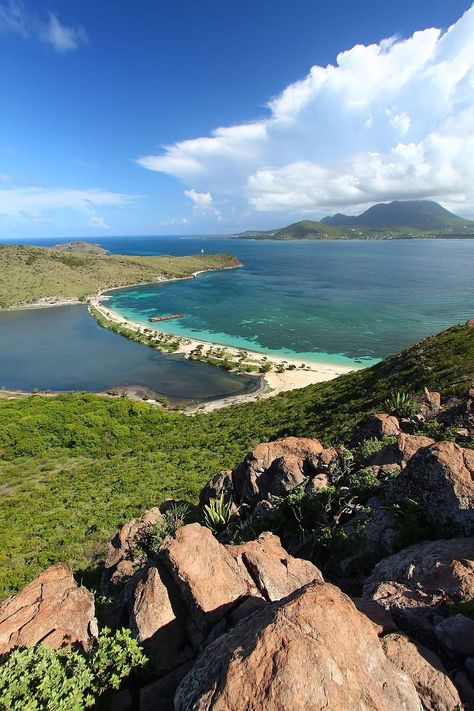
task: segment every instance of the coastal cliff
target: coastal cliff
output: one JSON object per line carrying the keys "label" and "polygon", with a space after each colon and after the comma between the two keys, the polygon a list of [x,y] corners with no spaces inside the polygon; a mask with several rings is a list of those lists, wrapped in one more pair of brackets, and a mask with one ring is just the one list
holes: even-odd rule
{"label": "coastal cliff", "polygon": [[[84,707],[135,709],[287,709],[347,709],[452,711],[472,708],[474,696],[472,601],[474,597],[474,321],[430,338],[370,369],[312,388],[325,388],[326,427],[317,424],[318,437],[306,430],[295,400],[304,394],[291,394],[294,428],[253,446],[228,469],[213,468],[208,455],[208,480],[195,498],[156,496],[153,506],[131,520],[126,518],[110,542],[105,555],[88,584],[78,587],[67,565],[48,567],[23,589],[0,604],[0,690],[16,709],[42,692],[32,681],[42,673],[56,693],[77,695]],[[72,665],[83,665],[86,681],[61,688],[44,666],[46,655],[59,677]],[[216,415],[191,420],[186,441],[196,447],[199,428],[204,427],[208,444]],[[182,415],[162,413],[161,428],[166,430],[168,459],[175,459],[171,422]],[[239,416],[239,411],[269,407],[269,403],[243,406],[219,416],[221,446],[226,437],[223,420]],[[6,429],[2,455],[9,461],[16,445]],[[96,471],[97,484],[104,475],[112,487],[117,458],[109,474]],[[31,430],[32,412],[27,399],[12,405],[27,411]],[[74,401],[78,437],[80,400]],[[141,417],[137,408],[129,404],[131,418]],[[158,435],[146,420],[152,443]],[[133,437],[135,450],[139,447],[135,422]],[[284,409],[283,395],[272,403]],[[349,414],[354,398],[358,409]]]}

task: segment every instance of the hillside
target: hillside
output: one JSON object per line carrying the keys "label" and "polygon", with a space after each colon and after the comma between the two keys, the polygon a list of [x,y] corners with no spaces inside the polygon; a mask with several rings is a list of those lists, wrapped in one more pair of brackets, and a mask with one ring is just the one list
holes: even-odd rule
{"label": "hillside", "polygon": [[435,201],[393,201],[389,203],[380,203],[373,206],[360,215],[356,216],[349,216],[342,214],[337,214],[331,217],[324,218],[321,222],[329,226],[344,227],[364,227],[372,229],[413,228],[420,230],[439,230],[474,231],[474,222],[458,216],[444,208]]}
{"label": "hillside", "polygon": [[308,240],[331,239],[338,239],[343,235],[339,228],[324,224],[320,222],[309,220],[304,220],[292,224],[280,229],[271,231],[247,231],[233,236],[234,238],[245,239],[254,239],[259,240],[268,239],[282,241],[303,239]]}
{"label": "hillside", "polygon": [[61,243],[54,246],[53,249],[56,250],[68,252],[96,254],[97,255],[104,255],[110,252],[97,243],[91,243],[80,240],[65,243]]}
{"label": "hillside", "polygon": [[434,201],[394,201],[393,202],[376,204],[360,215],[351,217],[340,213],[324,218],[320,221],[305,220],[294,223],[286,227],[268,231],[247,231],[233,236],[234,238],[245,239],[295,240],[300,239],[316,240],[325,239],[382,239],[442,237],[447,238],[474,238],[474,221],[467,220],[450,212]]}
{"label": "hillside", "polygon": [[279,395],[273,398],[191,417],[121,398],[106,398],[89,394],[67,394],[56,397],[31,397],[0,401],[0,489],[2,496],[0,515],[0,599],[20,587],[53,562],[69,560],[86,580],[94,577],[94,569],[103,559],[106,541],[124,521],[169,497],[195,499],[205,481],[220,470],[233,468],[256,443],[286,436],[317,436],[325,445],[348,440],[352,431],[367,413],[377,410],[395,390],[418,394],[425,387],[442,391],[445,396],[466,392],[474,377],[474,328],[471,324],[453,328],[386,359],[370,369],[354,372],[331,381]]}
{"label": "hillside", "polygon": [[73,298],[83,300],[101,290],[138,283],[152,282],[161,279],[189,277],[196,272],[238,266],[239,262],[234,256],[225,254],[202,254],[181,257],[167,256],[134,256],[110,254],[98,254],[73,250],[29,246],[0,244],[0,308],[7,308],[15,305],[34,302],[52,297]]}

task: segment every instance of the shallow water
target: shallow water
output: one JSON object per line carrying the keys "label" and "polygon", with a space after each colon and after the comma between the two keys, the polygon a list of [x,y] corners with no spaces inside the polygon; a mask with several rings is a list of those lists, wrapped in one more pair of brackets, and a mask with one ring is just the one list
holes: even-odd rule
{"label": "shallow water", "polygon": [[130,385],[143,387],[174,402],[202,402],[253,391],[258,387],[258,379],[230,374],[222,369],[187,360],[181,355],[165,355],[98,326],[97,322],[89,315],[85,306],[79,305],[0,313],[0,388],[30,391],[34,389],[64,391],[68,390],[101,391],[118,386]]}
{"label": "shallow water", "polygon": [[168,332],[250,349],[309,360],[333,363],[371,363],[412,344],[419,339],[474,316],[474,240],[435,240],[286,242],[171,238],[118,238],[102,241],[103,245],[113,252],[190,254],[200,251],[213,252],[227,251],[236,254],[244,264],[243,268],[201,275],[194,279],[159,285],[148,285],[113,291],[107,305],[129,319],[146,323],[151,315],[183,312],[187,318],[160,323],[157,328]]}

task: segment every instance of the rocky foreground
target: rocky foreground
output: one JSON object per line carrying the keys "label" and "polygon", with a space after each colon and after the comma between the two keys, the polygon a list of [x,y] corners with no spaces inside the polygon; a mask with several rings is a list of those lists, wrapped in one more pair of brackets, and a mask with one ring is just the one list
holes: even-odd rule
{"label": "rocky foreground", "polygon": [[53,566],[0,606],[0,655],[19,647],[44,643],[56,648],[74,644],[89,650],[101,625],[130,628],[148,656],[148,667],[132,676],[122,690],[101,699],[98,706],[111,709],[168,710],[301,710],[452,711],[474,707],[474,390],[466,397],[444,402],[439,394],[427,392],[410,413],[405,402],[385,413],[371,415],[354,433],[350,447],[326,447],[316,440],[290,437],[256,446],[234,470],[214,475],[202,491],[198,508],[168,501],[125,524],[110,543],[101,585],[107,608],[96,614],[92,593],[76,584],[67,565]]}

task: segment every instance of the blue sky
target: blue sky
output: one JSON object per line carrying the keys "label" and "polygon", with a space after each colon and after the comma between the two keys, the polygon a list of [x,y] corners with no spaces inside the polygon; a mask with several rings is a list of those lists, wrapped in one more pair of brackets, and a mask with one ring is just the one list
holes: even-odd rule
{"label": "blue sky", "polygon": [[0,237],[184,234],[220,233],[256,227],[268,228],[337,211],[358,212],[374,202],[396,198],[433,198],[461,214],[474,217],[474,10],[468,11],[471,3],[457,0],[388,0],[375,6],[373,1],[326,3],[297,0],[216,0],[190,1],[138,0],[130,2],[0,0]]}

